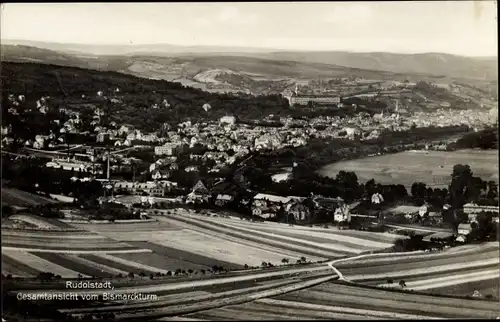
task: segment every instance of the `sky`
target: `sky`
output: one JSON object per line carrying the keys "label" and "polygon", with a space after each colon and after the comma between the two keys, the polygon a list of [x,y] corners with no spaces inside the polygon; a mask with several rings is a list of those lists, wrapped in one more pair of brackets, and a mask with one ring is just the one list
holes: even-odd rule
{"label": "sky", "polygon": [[191,46],[196,45],[253,47],[292,50],[343,50],[357,52],[375,52],[379,51],[405,53],[440,52],[468,56],[497,56],[497,1],[471,1],[339,2],[283,2],[159,3],[12,3],[2,4],[0,20],[1,39],[16,39],[68,43],[91,44],[167,44]]}

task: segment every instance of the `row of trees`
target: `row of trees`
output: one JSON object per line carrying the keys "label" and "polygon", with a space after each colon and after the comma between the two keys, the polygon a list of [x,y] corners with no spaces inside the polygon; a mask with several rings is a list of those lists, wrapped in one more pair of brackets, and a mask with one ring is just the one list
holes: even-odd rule
{"label": "row of trees", "polygon": [[458,140],[452,146],[457,149],[469,149],[478,148],[486,150],[498,149],[498,127],[487,129],[476,132],[468,133]]}

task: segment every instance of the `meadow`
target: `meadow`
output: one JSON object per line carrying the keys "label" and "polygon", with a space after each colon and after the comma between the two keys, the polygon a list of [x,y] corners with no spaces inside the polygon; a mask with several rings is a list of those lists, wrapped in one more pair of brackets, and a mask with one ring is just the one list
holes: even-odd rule
{"label": "meadow", "polygon": [[414,182],[419,181],[426,183],[429,186],[442,188],[447,187],[451,179],[451,175],[454,165],[459,164],[469,164],[474,174],[487,181],[492,180],[498,182],[499,178],[498,161],[498,150],[487,151],[479,150],[460,150],[455,152],[437,151],[418,151],[414,152],[410,151],[339,162],[328,165],[320,169],[318,172],[323,175],[333,177],[340,171],[354,171],[357,175],[360,182],[365,182],[372,179],[383,184],[401,184],[409,188]]}

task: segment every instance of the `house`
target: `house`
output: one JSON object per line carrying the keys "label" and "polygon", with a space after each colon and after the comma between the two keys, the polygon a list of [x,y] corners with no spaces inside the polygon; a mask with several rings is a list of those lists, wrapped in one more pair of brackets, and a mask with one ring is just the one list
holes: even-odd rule
{"label": "house", "polygon": [[223,124],[234,125],[236,122],[236,118],[233,116],[225,116],[221,118],[220,117],[219,124]]}
{"label": "house", "polygon": [[226,194],[220,194],[218,195],[217,195],[215,203],[216,205],[221,207],[230,202],[233,200],[233,196]]}
{"label": "house", "polygon": [[123,125],[119,128],[118,132],[120,136],[121,135],[127,134],[135,129],[134,128],[132,125]]}
{"label": "house", "polygon": [[379,193],[374,193],[371,198],[371,203],[374,204],[382,204],[380,203],[384,202],[384,200],[383,196]]}
{"label": "house", "polygon": [[209,190],[204,183],[200,180],[193,186],[193,187],[192,191],[186,197],[186,203],[189,204],[208,202],[210,196],[210,192]]}
{"label": "house", "polygon": [[44,147],[45,143],[45,139],[44,137],[40,135],[36,135],[35,138],[35,142],[33,144],[33,148],[38,149],[42,149]]}
{"label": "house", "polygon": [[302,222],[306,221],[310,219],[310,213],[309,208],[302,203],[298,202],[291,202],[286,205],[285,210],[288,215],[292,214],[296,222]]}
{"label": "house", "polygon": [[169,156],[176,155],[182,152],[182,148],[183,148],[182,144],[177,142],[168,142],[161,146],[156,146],[155,149],[155,154],[158,155],[167,155]]}
{"label": "house", "polygon": [[346,222],[350,222],[351,220],[350,207],[346,204],[345,204],[335,209],[335,213],[334,211],[334,221],[340,223]]}
{"label": "house", "polygon": [[432,211],[428,213],[429,217],[434,224],[438,224],[438,225],[443,223],[443,218],[441,212],[432,212]]}
{"label": "house", "polygon": [[329,198],[318,196],[313,197],[313,201],[315,208],[324,210],[328,212],[335,212],[336,209],[344,204],[344,200],[341,198]]}
{"label": "house", "polygon": [[197,172],[199,170],[197,166],[189,166],[184,169],[187,172]]}
{"label": "house", "polygon": [[126,139],[131,141],[136,140],[136,133],[134,132],[127,134]]}
{"label": "house", "polygon": [[162,197],[165,196],[165,193],[167,189],[167,186],[165,185],[159,184],[155,186],[150,188],[149,190],[149,194],[152,196]]}
{"label": "house", "polygon": [[166,170],[155,170],[152,175],[152,179],[157,180],[166,179],[170,178],[171,174],[170,171]]}
{"label": "house", "polygon": [[467,236],[472,230],[471,226],[472,225],[463,223],[458,226],[458,235],[460,235]]}
{"label": "house", "polygon": [[268,194],[260,193],[253,197],[252,212],[255,215],[259,215],[265,212],[277,212],[280,208],[282,206],[286,207],[287,204],[298,201],[301,201],[305,198],[291,196],[285,197]]}
{"label": "house", "polygon": [[498,217],[499,211],[499,207],[497,206],[490,206],[478,205],[474,203],[468,203],[463,206],[463,211],[467,214],[469,218],[469,222],[475,222],[477,214],[481,213],[482,212],[490,212],[495,213]]}
{"label": "house", "polygon": [[418,212],[419,216],[423,217],[424,215],[428,214],[428,206],[424,204],[420,207]]}
{"label": "house", "polygon": [[106,142],[109,140],[110,140],[110,134],[108,133],[99,133],[98,135],[97,133],[96,141],[101,143]]}

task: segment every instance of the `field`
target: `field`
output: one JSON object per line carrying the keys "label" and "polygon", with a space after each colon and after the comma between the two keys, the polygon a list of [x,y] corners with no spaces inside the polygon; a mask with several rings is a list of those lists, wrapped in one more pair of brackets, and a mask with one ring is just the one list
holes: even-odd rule
{"label": "field", "polygon": [[1,190],[1,194],[2,204],[8,205],[12,206],[23,207],[35,206],[41,204],[56,203],[57,201],[34,194],[13,188],[9,188],[2,186]]}
{"label": "field", "polygon": [[189,314],[185,316],[189,318],[215,320],[224,319],[238,319],[244,317],[251,319],[346,319],[413,319],[446,318],[490,318],[498,316],[498,310],[497,303],[434,297],[420,295],[396,293],[386,291],[368,290],[352,286],[332,283],[325,283],[318,286],[282,295],[272,298],[261,299],[248,303]]}
{"label": "field", "polygon": [[450,183],[453,166],[457,164],[469,164],[474,174],[479,176],[484,180],[493,180],[498,182],[499,178],[498,161],[498,151],[461,150],[452,152],[437,151],[419,152],[412,152],[408,151],[399,153],[365,158],[356,160],[344,161],[328,165],[319,170],[319,173],[328,176],[335,176],[340,170],[349,171],[355,171],[361,183],[372,179],[383,184],[402,184],[409,188],[416,181],[420,181],[425,183],[434,187],[445,187]]}
{"label": "field", "polygon": [[[493,307],[489,301],[446,298],[442,294],[469,295],[476,290],[483,295],[495,295],[495,276],[499,275],[498,247],[495,243],[460,247],[437,253],[416,252],[412,253],[359,255],[388,248],[399,236],[388,233],[376,233],[308,227],[289,226],[284,224],[250,222],[231,217],[209,216],[182,209],[172,209],[170,215],[152,216],[157,221],[138,223],[91,224],[58,225],[43,218],[27,218],[38,225],[37,229],[2,228],[2,273],[14,277],[35,277],[46,270],[67,279],[82,277],[93,277],[111,279],[117,294],[138,292],[157,295],[154,299],[112,303],[99,307],[65,307],[60,310],[77,315],[92,312],[113,312],[119,316],[138,320],[153,317],[167,319],[237,319],[243,317],[250,319],[401,318],[437,318],[441,317],[486,318],[493,316]],[[63,281],[39,284],[29,280],[16,280],[15,287],[33,292],[51,292],[64,289]],[[382,287],[400,289],[399,280],[406,280],[406,289],[440,295],[435,297],[397,292]],[[282,260],[294,263],[302,257],[314,263],[307,265],[283,265]],[[263,261],[275,264],[274,268],[247,269],[243,265],[260,266]],[[217,274],[209,270],[215,265],[234,270],[224,274]],[[146,276],[139,278],[116,278],[130,273]],[[182,270],[188,273],[170,277],[164,276]],[[345,278],[348,284],[334,279]],[[329,259],[338,271],[327,263]],[[467,309],[457,310],[462,305]]]}

